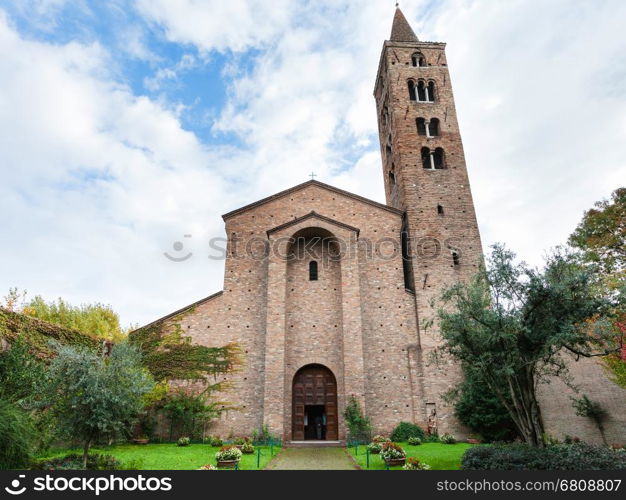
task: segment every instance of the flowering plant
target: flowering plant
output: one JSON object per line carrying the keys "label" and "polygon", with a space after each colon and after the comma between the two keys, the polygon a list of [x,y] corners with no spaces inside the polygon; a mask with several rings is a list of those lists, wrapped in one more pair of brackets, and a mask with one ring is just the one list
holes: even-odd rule
{"label": "flowering plant", "polygon": [[196,470],[218,470],[216,467],[211,464],[208,464],[203,466]]}
{"label": "flowering plant", "polygon": [[444,444],[455,444],[457,441],[455,436],[451,434],[447,433],[446,433],[440,436],[440,442]]}
{"label": "flowering plant", "polygon": [[388,461],[398,459],[402,459],[406,457],[404,450],[397,444],[392,442],[385,442],[382,447],[380,454],[381,458],[385,461]]}
{"label": "flowering plant", "polygon": [[177,442],[177,446],[181,447],[185,447],[190,445],[191,443],[191,439],[188,437],[181,437]]}
{"label": "flowering plant", "polygon": [[423,463],[419,461],[419,459],[410,457],[412,458],[408,458],[406,463],[403,467],[403,470],[429,470],[432,468],[427,464]]}
{"label": "flowering plant", "polygon": [[215,457],[217,461],[236,461],[240,460],[242,456],[242,452],[235,446],[224,446],[216,453]]}

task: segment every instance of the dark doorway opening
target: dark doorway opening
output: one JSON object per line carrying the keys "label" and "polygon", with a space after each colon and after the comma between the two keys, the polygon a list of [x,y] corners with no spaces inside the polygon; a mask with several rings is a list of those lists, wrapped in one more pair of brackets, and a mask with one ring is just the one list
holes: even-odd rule
{"label": "dark doorway opening", "polygon": [[319,405],[313,406],[305,406],[305,440],[326,440],[326,421],[325,406]]}

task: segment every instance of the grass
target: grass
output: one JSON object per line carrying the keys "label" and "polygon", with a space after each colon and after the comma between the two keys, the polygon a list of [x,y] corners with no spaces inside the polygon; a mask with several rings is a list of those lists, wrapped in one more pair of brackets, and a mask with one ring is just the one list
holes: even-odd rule
{"label": "grass", "polygon": [[[125,444],[108,447],[93,447],[91,453],[112,455],[124,464],[137,464],[137,470],[195,470],[206,464],[216,465],[215,454],[219,449],[205,444],[193,444],[187,447],[179,447],[175,444],[154,444],[142,445]],[[271,458],[270,453],[270,447],[266,446],[256,447],[255,453],[251,455],[243,455],[240,464],[240,470],[257,470],[257,450],[261,449],[261,457],[259,470],[265,468]],[[59,449],[39,458],[52,458],[73,453],[83,454],[79,449]],[[274,445],[273,452],[275,456],[280,449]]]}
{"label": "grass", "polygon": [[[459,470],[461,465],[461,459],[465,451],[473,446],[466,443],[461,443],[450,445],[439,443],[427,443],[417,446],[412,446],[405,443],[399,443],[406,452],[407,458],[411,457],[416,458],[430,466],[432,470]],[[356,460],[359,465],[366,471],[367,465],[366,446],[358,446],[358,455],[354,456],[355,448],[349,448],[349,452]],[[379,455],[374,455],[370,454],[369,470],[381,470],[386,468],[385,464]],[[402,467],[393,467],[392,470],[398,470]]]}

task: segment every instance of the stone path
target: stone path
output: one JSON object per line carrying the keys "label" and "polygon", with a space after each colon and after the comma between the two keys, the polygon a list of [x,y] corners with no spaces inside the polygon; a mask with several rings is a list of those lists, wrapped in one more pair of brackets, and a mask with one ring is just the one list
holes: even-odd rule
{"label": "stone path", "polygon": [[272,461],[267,468],[269,470],[352,470],[356,469],[354,462],[349,458],[343,448],[285,448]]}

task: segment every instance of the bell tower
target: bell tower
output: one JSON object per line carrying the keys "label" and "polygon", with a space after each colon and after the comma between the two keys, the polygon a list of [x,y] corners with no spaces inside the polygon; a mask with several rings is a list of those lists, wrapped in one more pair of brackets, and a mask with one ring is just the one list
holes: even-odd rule
{"label": "bell tower", "polygon": [[[437,325],[424,330],[424,322],[435,318],[437,306],[432,307],[431,299],[438,299],[443,289],[460,280],[468,280],[477,270],[482,258],[482,248],[469,181],[446,56],[444,43],[420,41],[399,8],[397,7],[390,38],[383,46],[374,93],[377,107],[383,170],[387,204],[405,212],[403,240],[405,287],[415,293],[418,322],[418,338],[420,358],[438,345]],[[431,407],[452,384],[451,374],[423,377],[423,397]]]}

